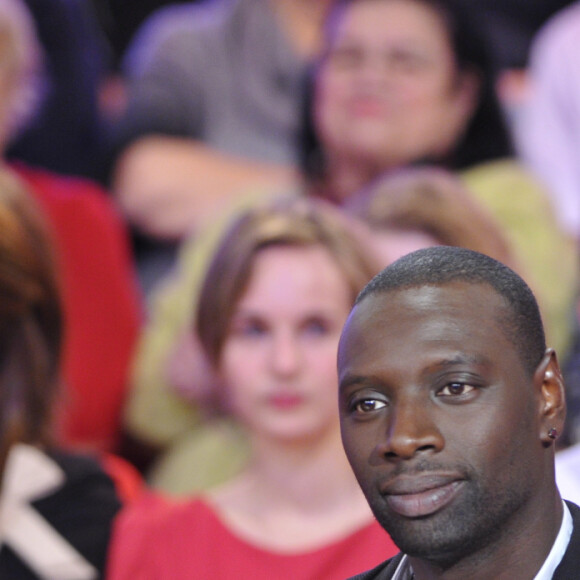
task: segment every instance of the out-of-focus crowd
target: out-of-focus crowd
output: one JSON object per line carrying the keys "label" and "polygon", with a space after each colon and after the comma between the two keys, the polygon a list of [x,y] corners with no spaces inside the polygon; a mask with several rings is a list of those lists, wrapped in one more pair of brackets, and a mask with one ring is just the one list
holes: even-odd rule
{"label": "out-of-focus crowd", "polygon": [[435,245],[459,246],[485,253],[511,267],[526,280],[539,301],[549,345],[556,349],[566,384],[569,414],[556,457],[558,483],[564,499],[580,501],[580,149],[580,3],[571,1],[371,0],[225,0],[125,2],[109,0],[0,0],[0,474],[0,578],[70,578],[343,578],[373,566],[399,551],[374,519],[343,454],[336,405],[336,350],[340,330],[358,293],[374,274],[407,252]]}

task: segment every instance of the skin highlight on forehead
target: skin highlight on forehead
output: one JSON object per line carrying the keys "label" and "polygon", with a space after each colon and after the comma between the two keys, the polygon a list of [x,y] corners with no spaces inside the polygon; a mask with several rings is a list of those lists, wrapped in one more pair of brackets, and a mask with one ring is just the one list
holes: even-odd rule
{"label": "skin highlight on forehead", "polygon": [[[489,285],[455,281],[447,284],[414,286],[379,291],[365,296],[363,300],[358,302],[351,312],[343,330],[338,351],[339,368],[344,356],[343,348],[347,343],[351,360],[352,355],[369,348],[380,350],[381,335],[391,335],[392,317],[404,310],[407,328],[417,324],[426,343],[440,344],[443,349],[447,341],[455,335],[462,338],[466,328],[465,323],[473,324],[478,332],[492,337],[503,336],[506,341],[504,350],[508,348],[517,354],[513,359],[524,365],[519,356],[517,341],[509,330],[511,312],[504,298]],[[433,363],[443,367],[460,364],[485,364],[490,362],[483,354],[468,349],[460,352],[447,353],[441,358],[434,358]],[[374,340],[372,346],[365,343],[369,333],[373,334]],[[351,330],[357,337],[356,341],[350,340]],[[433,312],[447,315],[428,317]],[[393,309],[388,308],[394,301],[398,306]],[[468,344],[463,340],[462,345],[468,348]],[[378,365],[382,364],[382,359],[377,359]]]}

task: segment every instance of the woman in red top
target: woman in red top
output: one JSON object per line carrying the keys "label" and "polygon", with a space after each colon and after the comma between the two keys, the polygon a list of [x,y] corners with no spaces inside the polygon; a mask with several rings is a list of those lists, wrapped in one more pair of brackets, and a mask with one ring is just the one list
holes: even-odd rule
{"label": "woman in red top", "polygon": [[[126,227],[110,199],[99,186],[87,180],[62,176],[12,163],[10,170],[24,188],[34,197],[47,219],[61,276],[65,327],[63,369],[65,385],[59,419],[59,443],[69,447],[111,452],[118,449],[121,414],[125,398],[129,367],[142,320],[141,301],[131,259]],[[1,0],[0,5],[0,159],[4,157],[7,146],[34,114],[42,94],[40,66],[42,56],[31,16],[22,0]],[[56,140],[53,147],[60,147]]]}
{"label": "woman in red top", "polygon": [[[240,424],[249,440],[250,458],[246,468],[230,481],[190,501],[171,506],[153,498],[126,511],[119,519],[109,570],[111,579],[249,578],[338,579],[354,574],[364,562],[371,564],[398,550],[375,522],[347,462],[341,444],[336,399],[336,351],[339,335],[357,291],[377,270],[342,216],[313,202],[295,200],[258,207],[239,217],[224,235],[209,268],[200,294],[196,331],[215,380],[211,399],[213,411],[226,413]],[[192,470],[205,468],[201,465],[191,465]]]}

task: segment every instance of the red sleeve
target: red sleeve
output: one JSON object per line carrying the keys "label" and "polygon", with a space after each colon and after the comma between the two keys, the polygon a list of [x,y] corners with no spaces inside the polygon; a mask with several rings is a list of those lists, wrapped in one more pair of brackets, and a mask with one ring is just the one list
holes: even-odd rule
{"label": "red sleeve", "polygon": [[50,173],[19,167],[18,172],[48,216],[54,238],[61,273],[66,329],[63,368],[65,382],[62,427],[62,443],[110,451],[115,449],[119,432],[121,413],[127,386],[130,363],[140,327],[142,314],[141,299],[131,257],[127,233],[125,225],[110,198],[98,185],[87,180],[57,176]]}

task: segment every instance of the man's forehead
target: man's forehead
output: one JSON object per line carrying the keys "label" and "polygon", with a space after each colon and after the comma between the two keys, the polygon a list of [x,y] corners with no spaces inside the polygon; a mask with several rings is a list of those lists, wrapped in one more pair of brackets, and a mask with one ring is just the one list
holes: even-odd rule
{"label": "man's forehead", "polygon": [[[353,310],[353,316],[374,316],[380,312],[388,312],[391,305],[396,309],[402,305],[415,310],[430,310],[444,304],[460,306],[467,306],[475,300],[491,314],[498,309],[508,306],[505,300],[490,284],[484,283],[455,280],[442,284],[424,284],[376,291],[364,297]],[[466,307],[465,316],[472,310]]]}
{"label": "man's forehead", "polygon": [[398,327],[420,325],[423,329],[427,316],[435,324],[451,326],[458,328],[484,323],[493,334],[501,334],[500,320],[505,319],[507,304],[503,297],[487,284],[477,284],[459,281],[438,285],[431,284],[376,291],[364,297],[352,310],[343,331],[341,346],[351,342],[351,337],[358,341],[371,337],[378,338],[380,334],[392,331],[391,323],[396,320]]}
{"label": "man's forehead", "polygon": [[[341,388],[355,376],[379,374],[388,369],[394,372],[398,369],[405,372],[420,372],[442,366],[473,364],[506,368],[521,366],[519,353],[503,329],[505,304],[503,297],[484,285],[471,285],[475,291],[466,297],[459,287],[444,286],[420,286],[392,291],[374,293],[364,298],[353,310],[345,326],[338,348],[338,369]],[[412,361],[408,358],[410,351],[413,355]]]}

